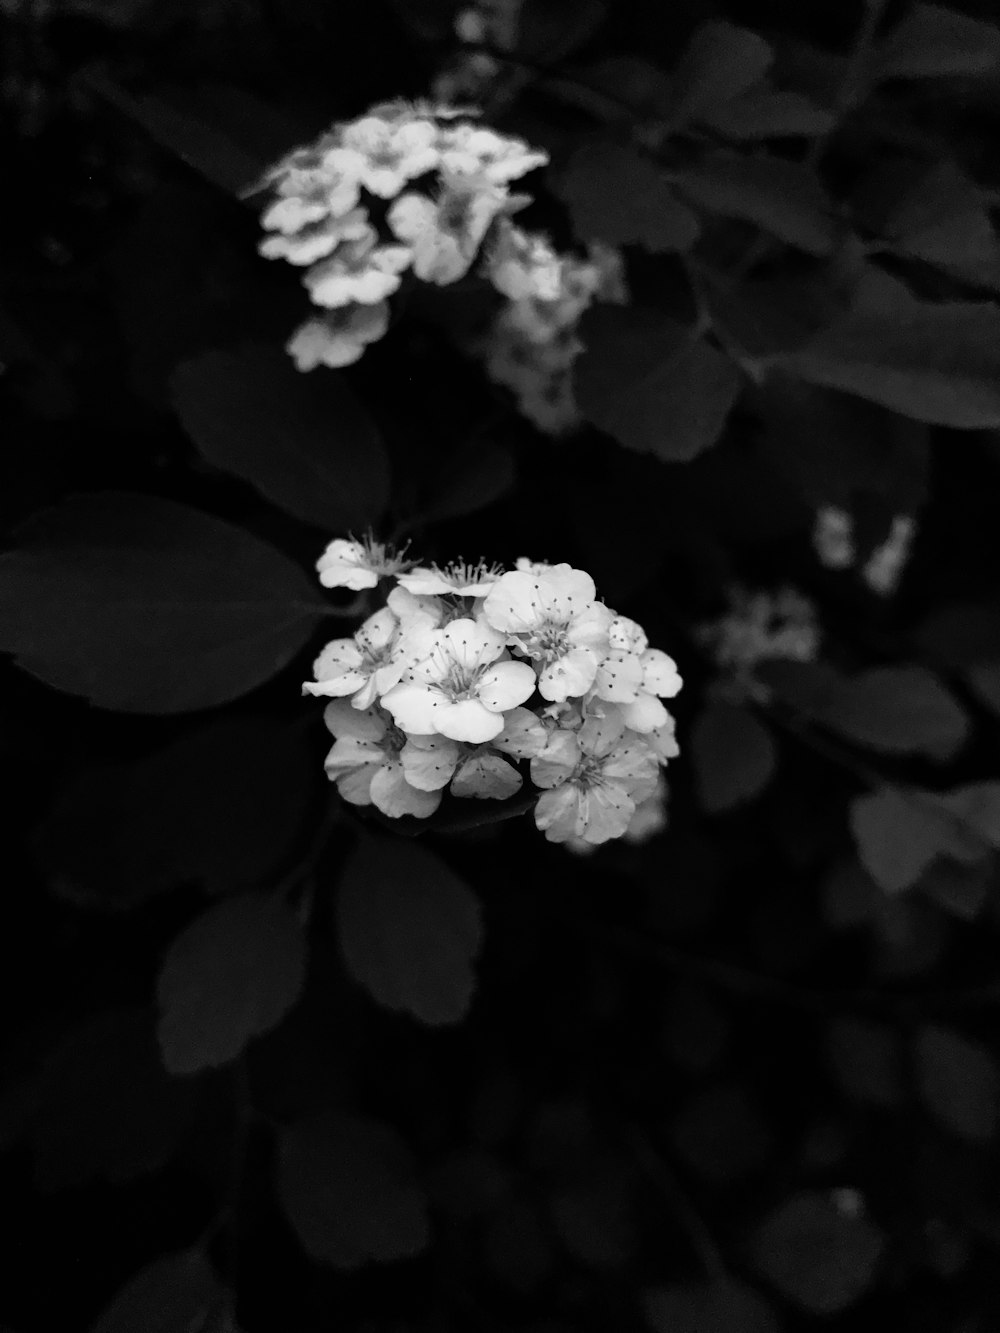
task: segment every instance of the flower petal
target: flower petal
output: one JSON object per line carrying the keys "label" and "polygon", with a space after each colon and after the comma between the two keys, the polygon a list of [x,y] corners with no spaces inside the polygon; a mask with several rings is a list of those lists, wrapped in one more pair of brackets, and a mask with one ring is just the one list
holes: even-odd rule
{"label": "flower petal", "polygon": [[643,688],[650,693],[667,698],[672,698],[679,692],[683,684],[676,662],[666,653],[657,649],[647,649],[643,654],[641,659],[643,670]]}
{"label": "flower petal", "polygon": [[383,762],[384,753],[379,745],[375,742],[354,737],[343,737],[336,740],[324,762],[324,768],[328,778],[333,781],[353,770],[373,764],[379,766]]}
{"label": "flower petal", "polygon": [[586,842],[595,845],[620,837],[625,833],[636,808],[634,800],[624,789],[613,784],[600,787],[592,787],[582,794],[581,803],[582,826],[580,834]]}
{"label": "flower petal", "polygon": [[609,701],[625,703],[633,701],[637,697],[643,683],[643,666],[639,657],[634,654],[614,651],[602,660],[597,669],[593,687],[598,697]]}
{"label": "flower petal", "polygon": [[460,766],[452,781],[451,791],[456,797],[486,799],[507,799],[521,789],[522,779],[513,767],[498,755],[484,751],[470,755]]}
{"label": "flower petal", "polygon": [[418,684],[404,683],[396,686],[382,697],[381,704],[389,711],[397,725],[405,732],[414,735],[427,735],[438,731],[437,722],[438,714],[448,702],[441,692]]}
{"label": "flower petal", "polygon": [[520,633],[535,627],[543,621],[544,613],[539,593],[541,575],[526,571],[512,571],[503,575],[487,593],[483,606],[484,616],[490,626],[503,633]]}
{"label": "flower petal", "polygon": [[580,749],[576,734],[566,731],[557,731],[550,738],[543,752],[531,759],[530,772],[532,782],[538,787],[551,788],[564,783],[570,778],[580,758]]}
{"label": "flower petal", "polygon": [[505,649],[505,638],[487,624],[481,624],[470,618],[462,617],[449,622],[441,632],[439,643],[446,654],[464,669],[471,670],[495,661]]}
{"label": "flower petal", "polygon": [[527,708],[517,707],[504,715],[504,730],[492,742],[494,748],[517,758],[529,758],[539,755],[547,744],[548,736],[545,728],[538,717]]}
{"label": "flower petal", "polygon": [[476,698],[453,702],[444,702],[436,713],[434,730],[455,740],[476,744],[491,740],[503,730],[503,717],[485,708]]}
{"label": "flower petal", "polygon": [[593,684],[597,670],[597,658],[590,649],[576,648],[545,666],[539,676],[538,687],[543,697],[549,700],[559,702],[582,696]]}
{"label": "flower petal", "polygon": [[506,661],[498,663],[479,676],[476,691],[477,697],[484,706],[494,712],[504,712],[521,704],[534,693],[537,681],[533,667],[525,662]]}
{"label": "flower petal", "polygon": [[386,731],[386,720],[373,708],[362,711],[357,709],[346,699],[339,698],[331,700],[324,710],[323,719],[327,727],[336,738],[351,737],[362,740],[381,740]]}
{"label": "flower petal", "polygon": [[603,715],[590,717],[585,721],[578,734],[580,748],[587,754],[597,757],[607,756],[618,744],[622,737],[625,727],[624,719],[618,709],[612,709]]}
{"label": "flower petal", "polygon": [[534,812],[536,827],[545,833],[547,840],[555,842],[563,842],[577,835],[580,822],[580,792],[574,784],[567,783],[552,790],[545,791],[536,803]]}
{"label": "flower petal", "polygon": [[408,815],[424,818],[434,813],[441,801],[441,792],[427,792],[418,790],[407,783],[401,762],[394,761],[384,765],[373,777],[371,783],[371,800],[382,813],[392,818]]}
{"label": "flower petal", "polygon": [[649,733],[665,725],[669,716],[665,707],[655,695],[641,692],[635,701],[621,705],[621,713],[626,726],[638,733],[644,734]]}
{"label": "flower petal", "polygon": [[361,544],[352,540],[338,539],[329,543],[316,565],[321,585],[328,588],[343,587],[356,591],[376,587],[379,575],[367,564],[367,553]]}
{"label": "flower petal", "polygon": [[448,738],[440,735],[410,736],[400,753],[400,758],[406,778],[410,785],[422,791],[436,791],[446,786],[453,774],[458,760],[459,752],[457,744]]}
{"label": "flower petal", "polygon": [[371,787],[373,778],[381,769],[381,763],[373,763],[346,772],[335,778],[336,788],[341,797],[350,804],[358,806],[366,806],[372,804]]}

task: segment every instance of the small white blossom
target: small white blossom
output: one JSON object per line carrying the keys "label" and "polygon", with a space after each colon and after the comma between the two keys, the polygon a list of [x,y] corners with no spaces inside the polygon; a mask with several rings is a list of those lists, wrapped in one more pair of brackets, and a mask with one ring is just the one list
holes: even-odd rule
{"label": "small white blossom", "polygon": [[376,587],[381,578],[397,574],[406,568],[408,562],[395,552],[391,546],[376,541],[370,536],[360,541],[353,539],[337,539],[328,544],[316,565],[322,586],[329,588],[343,587],[355,591]]}
{"label": "small white blossom", "polygon": [[619,717],[587,719],[576,731],[556,729],[543,753],[531,761],[532,783],[544,789],[535,807],[535,823],[550,841],[563,842],[575,837],[596,845],[625,834],[638,803],[656,791],[657,760],[643,739],[627,731]]}
{"label": "small white blossom", "polygon": [[434,633],[432,650],[406,670],[406,679],[382,696],[382,702],[403,730],[417,734],[437,733],[457,740],[475,743],[491,740],[504,730],[503,712],[522,703],[535,691],[535,674],[528,664],[505,660],[504,638],[473,619],[457,619]]}
{"label": "small white blossom", "polygon": [[324,721],[336,740],[325,761],[325,771],[347,803],[361,806],[373,804],[386,815],[395,818],[405,815],[428,817],[437,809],[441,799],[440,791],[420,788],[410,783],[402,758],[410,742],[377,706],[358,711],[344,699],[334,699],[325,708]]}
{"label": "small white blossom", "polygon": [[395,235],[413,248],[413,273],[420,279],[439,285],[446,285],[457,281],[467,273],[492,222],[511,202],[506,186],[493,184],[477,176],[446,175],[435,199],[413,192],[398,196],[388,211],[387,222]]}
{"label": "small white blossom", "polygon": [[397,290],[401,283],[400,275],[411,263],[413,255],[407,246],[375,244],[375,233],[371,231],[364,237],[340,244],[332,256],[315,265],[305,276],[304,282],[314,303],[329,309],[354,304],[373,304],[380,302]]}
{"label": "small white blossom", "polygon": [[[389,607],[371,615],[353,637],[335,640],[325,646],[314,665],[315,680],[302,686],[304,693],[323,696],[350,696],[356,709],[366,709],[397,685],[414,661],[429,651],[434,631],[425,623],[418,621],[403,628]],[[429,728],[414,727],[407,730],[426,732]]]}
{"label": "small white blossom", "polygon": [[840,570],[851,567],[855,563],[856,553],[851,516],[844,510],[834,506],[822,506],[816,513],[813,535],[813,543],[821,563],[827,568]]}
{"label": "small white blossom", "polygon": [[357,154],[360,160],[359,177],[361,184],[371,193],[383,199],[394,198],[409,181],[434,169],[439,163],[438,128],[431,119],[387,118],[380,115],[368,115],[342,127],[340,138],[343,146]]}
{"label": "small white blossom", "polygon": [[482,611],[491,627],[508,636],[508,642],[519,652],[540,664],[538,687],[543,697],[553,702],[582,695],[593,685],[599,663],[608,651],[608,630],[614,614],[598,601],[591,576],[564,563],[537,574],[516,570],[503,575],[487,594]]}
{"label": "small white blossom", "polygon": [[481,561],[474,564],[457,561],[442,567],[434,565],[428,567],[418,566],[399,576],[398,584],[413,594],[435,596],[456,595],[466,597],[479,598],[485,595],[502,574],[502,568]]}
{"label": "small white blossom", "polygon": [[808,662],[815,660],[819,646],[819,629],[813,604],[794,589],[785,587],[774,593],[766,591],[749,592],[739,588],[732,589],[730,595],[731,609],[727,614],[701,628],[698,636],[711,650],[718,667],[741,674],[751,673],[761,661],[780,659]]}
{"label": "small white blossom", "polygon": [[365,209],[356,208],[342,216],[328,216],[319,221],[308,223],[292,233],[268,236],[259,245],[259,252],[266,258],[282,258],[297,266],[307,266],[333,253],[343,241],[361,241],[375,236]]}
{"label": "small white blossom", "polygon": [[309,371],[321,364],[334,369],[345,367],[359,361],[367,346],[383,337],[389,326],[389,306],[384,300],[370,305],[350,304],[309,319],[299,326],[286,345],[286,349],[300,371]]}
{"label": "small white blossom", "polygon": [[439,137],[441,169],[443,173],[480,179],[495,185],[504,185],[549,162],[549,154],[543,150],[532,149],[523,141],[488,128],[463,123],[443,128]]}
{"label": "small white blossom", "polygon": [[862,579],[872,591],[885,597],[895,591],[904,568],[908,560],[916,527],[914,519],[908,515],[896,515],[893,520],[889,535],[884,543],[874,550],[862,569]]}
{"label": "small white blossom", "polygon": [[593,687],[594,697],[619,704],[625,724],[635,732],[648,733],[666,724],[669,715],[659,699],[675,697],[683,683],[673,659],[660,650],[649,648],[646,634],[636,622],[625,617],[616,617],[611,623],[608,633],[609,651],[599,664]]}
{"label": "small white blossom", "polygon": [[554,301],[558,299],[562,280],[560,259],[547,238],[539,234],[528,233],[505,217],[500,220],[493,242],[483,266],[484,275],[498,291],[514,302],[534,298],[543,301]]}

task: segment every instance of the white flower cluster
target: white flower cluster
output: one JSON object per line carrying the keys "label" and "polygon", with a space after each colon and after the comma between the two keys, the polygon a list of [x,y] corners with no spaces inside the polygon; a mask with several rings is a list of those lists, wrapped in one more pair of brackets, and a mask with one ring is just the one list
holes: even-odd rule
{"label": "white flower cluster", "polygon": [[482,99],[500,72],[501,64],[489,50],[504,52],[513,51],[517,44],[521,12],[525,0],[475,0],[472,4],[460,8],[454,17],[454,32],[463,48],[436,78],[433,87],[434,96],[445,101],[464,98]]}
{"label": "white flower cluster", "polygon": [[494,221],[529,202],[529,197],[510,194],[510,183],[548,161],[547,153],[474,122],[475,112],[444,106],[399,101],[378,106],[354,121],[337,124],[309,146],[295,150],[268,173],[263,182],[276,196],[260,219],[268,234],[259,247],[265,257],[283,259],[304,269],[303,281],[311,300],[323,313],[303,323],[287,347],[299,370],[350,365],[388,330],[388,298],[400,287],[405,271],[426,282],[445,286],[462,278],[470,269]]}
{"label": "white flower cluster", "polygon": [[620,252],[602,245],[591,245],[586,258],[556,252],[546,237],[526,232],[506,218],[498,224],[483,266],[483,274],[506,299],[478,349],[491,379],[513,390],[520,410],[545,433],[559,435],[580,423],[572,382],[572,366],[584,347],[576,333],[582,315],[594,300],[622,303],[628,299]]}
{"label": "white flower cluster", "polygon": [[[891,595],[896,589],[903,571],[909,559],[916,528],[914,517],[899,513],[893,518],[889,533],[884,542],[875,548],[861,567],[861,578],[871,591],[881,596]],[[854,567],[858,558],[852,517],[846,511],[835,506],[824,506],[817,511],[813,533],[813,544],[820,562],[828,569],[842,570]]]}
{"label": "white flower cluster", "polygon": [[773,592],[762,590],[751,592],[736,586],[730,592],[730,610],[720,618],[701,627],[698,637],[711,653],[717,667],[739,678],[747,679],[762,662],[781,659],[803,662],[814,662],[819,651],[820,635],[814,604],[798,592],[787,586]]}
{"label": "white flower cluster", "polygon": [[682,683],[673,659],[649,645],[642,627],[599,602],[591,575],[567,565],[519,560],[513,571],[482,564],[408,567],[380,545],[340,539],[330,544],[317,564],[325,587],[371,588],[386,575],[394,581],[383,606],[368,617],[353,637],[335,640],[322,649],[304,693],[332,698],[324,717],[335,739],[325,769],[346,801],[374,806],[387,815],[428,817],[437,809],[446,786],[458,797],[504,799],[520,790],[523,778],[511,761],[528,760],[531,783],[540,790],[534,821],[550,841],[598,844],[624,835],[642,804],[659,792],[659,767],[678,753],[673,720],[661,700],[675,696]]}

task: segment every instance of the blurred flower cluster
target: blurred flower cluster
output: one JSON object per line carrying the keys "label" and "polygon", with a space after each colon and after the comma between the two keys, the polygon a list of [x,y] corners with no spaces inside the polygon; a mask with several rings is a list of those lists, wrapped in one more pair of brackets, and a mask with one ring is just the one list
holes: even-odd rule
{"label": "blurred flower cluster", "polygon": [[499,222],[484,261],[483,274],[506,299],[477,349],[492,380],[513,390],[519,408],[543,433],[559,435],[580,423],[572,382],[573,365],[584,346],[576,334],[581,316],[594,300],[623,304],[628,298],[620,252],[604,245],[591,245],[586,257],[557,253],[545,236],[528,233],[505,217]]}
{"label": "blurred flower cluster", "polygon": [[699,628],[698,637],[727,681],[729,696],[759,695],[762,687],[755,679],[755,671],[764,662],[782,660],[806,663],[815,662],[820,646],[820,632],[814,603],[789,585],[775,590],[748,590],[738,586],[731,589],[729,595],[730,606],[725,614]]}
{"label": "blurred flower cluster", "polygon": [[530,197],[510,194],[510,183],[548,161],[546,153],[475,122],[475,112],[449,106],[398,101],[377,106],[355,121],[336,124],[312,144],[295,150],[268,172],[262,183],[274,196],[260,218],[269,235],[260,243],[261,254],[304,268],[303,283],[320,314],[303,323],[287,346],[300,370],[350,365],[362,356],[366,346],[384,336],[389,324],[388,298],[399,289],[405,273],[438,286],[456,282],[469,271],[495,221],[530,202]]}
{"label": "blurred flower cluster", "polygon": [[475,3],[461,7],[456,13],[453,26],[460,48],[434,80],[433,95],[443,101],[467,98],[482,101],[500,72],[502,66],[494,53],[512,52],[517,44],[523,0],[475,0]]}
{"label": "blurred flower cluster", "polygon": [[[871,591],[881,596],[888,596],[895,592],[910,555],[916,528],[915,518],[907,514],[897,514],[893,518],[886,538],[872,550],[861,566],[860,573],[863,581]],[[837,570],[852,569],[859,562],[852,517],[847,511],[835,506],[824,506],[817,510],[813,532],[813,544],[820,562],[827,568]]]}
{"label": "blurred flower cluster", "polygon": [[634,818],[651,827],[649,800],[663,801],[660,767],[678,753],[672,718],[661,700],[675,696],[683,683],[672,658],[649,645],[642,627],[599,601],[591,575],[570,566],[520,559],[513,570],[484,565],[415,566],[376,542],[338,539],[330,544],[317,564],[323,586],[361,590],[391,581],[384,605],[372,613],[353,636],[332,641],[320,653],[304,692],[330,698],[324,718],[335,739],[325,767],[345,801],[375,806],[386,815],[429,817],[437,808],[447,787],[453,796],[503,800],[520,791],[524,780],[515,763],[526,760],[531,783],[539,791],[534,820],[550,841],[598,844],[626,835]]}

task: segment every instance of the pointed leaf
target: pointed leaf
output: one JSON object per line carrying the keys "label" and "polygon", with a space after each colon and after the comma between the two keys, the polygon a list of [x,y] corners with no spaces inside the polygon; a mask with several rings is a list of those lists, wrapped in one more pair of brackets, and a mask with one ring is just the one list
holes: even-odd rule
{"label": "pointed leaf", "polygon": [[73,497],[29,520],[16,535],[17,549],[0,557],[0,649],[14,654],[22,668],[54,687],[83,696],[102,707],[135,713],[173,713],[212,707],[239,697],[274,676],[305,646],[322,611],[309,580],[283,553],[246,531],[196,509],[151,496],[108,492]]}
{"label": "pointed leaf", "polygon": [[716,442],[736,401],[741,385],[739,373],[728,359],[671,318],[649,309],[607,307],[592,307],[581,321],[581,337],[586,347],[575,368],[576,393],[582,410],[590,421],[629,448],[672,462],[687,462]]}
{"label": "pointed leaf", "polygon": [[775,157],[756,156],[720,151],[704,158],[696,167],[678,173],[676,179],[682,193],[693,203],[707,212],[752,223],[789,244],[815,255],[829,255],[835,246],[836,234],[829,203],[817,176],[807,166]]}
{"label": "pointed leaf", "polygon": [[921,421],[964,429],[976,429],[1000,426],[1000,310],[991,304],[957,302],[936,304],[908,299],[893,301],[880,310],[865,305],[838,318],[800,351],[776,358],[774,363],[810,382],[851,393]]}
{"label": "pointed leaf", "polygon": [[673,72],[675,95],[671,121],[673,129],[701,118],[760,82],[767,73],[775,55],[769,44],[755,32],[726,22],[713,20],[703,23],[696,29]]}
{"label": "pointed leaf", "polygon": [[209,1319],[225,1301],[225,1291],[210,1264],[198,1250],[184,1250],[159,1257],[135,1274],[118,1293],[93,1326],[92,1333],[183,1333],[200,1333]]}
{"label": "pointed leaf", "polygon": [[599,240],[611,245],[639,244],[652,252],[681,252],[689,250],[699,238],[700,224],[697,215],[680,200],[661,167],[634,146],[609,140],[597,140],[579,146],[554,182],[554,187],[569,209],[576,235],[585,240]]}
{"label": "pointed leaf", "polygon": [[931,4],[916,4],[891,33],[877,54],[876,73],[878,78],[914,78],[980,74],[990,72],[1000,63],[1000,29],[951,9]]}
{"label": "pointed leaf", "polygon": [[718,813],[755,799],[772,779],[776,765],[776,751],[770,732],[749,709],[723,702],[713,702],[703,710],[694,724],[691,735],[692,752],[701,804],[707,813]]}
{"label": "pointed leaf", "polygon": [[959,276],[988,285],[1000,285],[1000,247],[987,210],[975,185],[954,163],[944,162],[934,166],[910,186],[886,217],[882,230],[900,252],[945,269]]}
{"label": "pointed leaf", "polygon": [[365,837],[345,867],[337,901],[337,916],[341,948],[348,971],[381,1005],[406,1012],[426,1023],[436,1025],[459,1022],[469,1010],[475,986],[473,964],[482,942],[481,908],[467,886],[430,850],[390,837]]}
{"label": "pointed leaf", "polygon": [[224,900],[201,915],[170,945],[156,986],[160,1012],[159,1034],[165,1067],[173,1074],[187,1075],[234,1060],[252,1038],[274,1028],[296,1003],[304,985],[306,949],[301,927],[289,910],[277,898],[256,892]]}
{"label": "pointed leaf", "polygon": [[894,788],[886,787],[854,799],[850,806],[850,824],[862,863],[875,882],[889,894],[898,893],[913,886],[946,844],[947,833],[934,818],[933,813]]}
{"label": "pointed leaf", "polygon": [[416,1180],[414,1162],[407,1146],[392,1127],[371,1118],[328,1112],[294,1122],[281,1132],[276,1188],[283,1208],[304,1249],[315,1260],[343,1270],[354,1270],[369,1262],[390,1262],[414,1257],[427,1247],[430,1237],[425,1197]]}
{"label": "pointed leaf", "polygon": [[388,463],[377,428],[342,374],[335,372],[319,375],[299,373],[281,348],[250,343],[233,348],[212,350],[179,365],[172,378],[172,399],[184,428],[210,463],[251,483],[268,499],[303,521],[329,532],[360,530],[376,521],[388,502]]}
{"label": "pointed leaf", "polygon": [[917,1080],[921,1095],[928,1108],[941,1123],[964,1139],[981,1142],[992,1138],[1000,1123],[1000,1070],[991,1052],[980,1042],[971,1040],[946,1027],[933,1024],[922,1027],[915,1038],[914,1052]]}
{"label": "pointed leaf", "polygon": [[921,754],[940,760],[951,758],[964,742],[968,732],[968,717],[952,695],[930,671],[920,666],[903,665],[876,668],[843,679],[819,711],[818,717],[826,726],[852,741],[882,753],[897,754]]}

